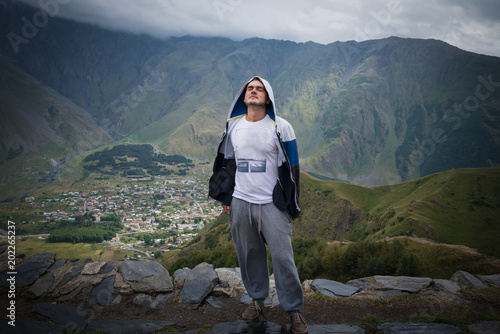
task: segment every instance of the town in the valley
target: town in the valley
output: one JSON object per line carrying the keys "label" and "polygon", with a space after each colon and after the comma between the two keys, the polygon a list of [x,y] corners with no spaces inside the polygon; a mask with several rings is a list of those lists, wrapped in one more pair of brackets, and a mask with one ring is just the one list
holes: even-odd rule
{"label": "town in the valley", "polygon": [[206,224],[219,216],[222,210],[220,205],[208,196],[208,184],[205,173],[201,181],[197,175],[173,178],[159,177],[150,177],[133,179],[129,178],[110,187],[98,190],[68,191],[57,193],[52,192],[48,195],[28,196],[23,199],[23,205],[31,208],[31,216],[25,216],[18,230],[18,237],[27,236],[45,239],[50,234],[37,231],[36,225],[50,226],[62,221],[68,223],[77,222],[83,217],[90,218],[95,226],[106,223],[109,217],[119,218],[122,227],[111,240],[102,241],[112,246],[117,246],[131,256],[137,258],[152,258],[160,252],[176,249],[192,240]]}

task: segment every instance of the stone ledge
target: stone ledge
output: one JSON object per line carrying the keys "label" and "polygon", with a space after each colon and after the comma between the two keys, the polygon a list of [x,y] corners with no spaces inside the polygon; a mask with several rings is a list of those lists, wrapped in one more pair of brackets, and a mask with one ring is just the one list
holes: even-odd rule
{"label": "stone ledge", "polygon": [[[170,322],[132,319],[120,321],[94,321],[89,317],[87,308],[105,309],[109,305],[121,304],[124,296],[132,295],[135,304],[154,310],[165,308],[168,300],[175,298],[189,309],[196,308],[205,301],[216,308],[221,301],[216,298],[223,295],[230,298],[239,298],[241,303],[251,302],[242,283],[239,268],[214,268],[210,264],[202,263],[192,269],[186,268],[177,270],[172,277],[165,268],[156,262],[138,262],[128,261],[94,262],[89,259],[76,260],[72,259],[55,259],[54,253],[44,253],[25,260],[18,266],[25,269],[18,272],[18,284],[27,286],[34,299],[47,299],[57,301],[35,303],[34,311],[56,323],[51,325],[33,321],[18,320],[17,331],[22,329],[21,333],[63,332],[66,326],[88,330],[102,329],[113,332],[120,328],[122,333],[152,333],[165,326],[174,325]],[[317,292],[333,298],[356,298],[383,299],[399,294],[418,294],[441,300],[447,300],[457,303],[462,303],[464,291],[491,286],[499,287],[500,275],[476,276],[459,270],[451,280],[398,276],[373,276],[350,281],[346,284],[324,279],[316,279],[303,282],[304,292]],[[419,331],[441,333],[456,333],[457,326],[433,324],[388,323],[379,326],[378,330],[384,333],[405,333],[409,331]],[[262,328],[271,333],[279,333],[285,330],[278,325],[265,321],[259,324],[242,321],[216,324],[209,333],[225,332],[242,333]],[[363,329],[350,324],[310,324],[310,333],[364,333]],[[482,322],[468,326],[473,333],[489,333],[500,328],[498,322]],[[266,307],[278,307],[279,303],[275,289],[274,279],[271,275],[269,295],[265,302]],[[67,302],[79,303],[79,307],[72,306]],[[2,324],[1,329],[13,329]],[[0,274],[6,275],[6,270]]]}

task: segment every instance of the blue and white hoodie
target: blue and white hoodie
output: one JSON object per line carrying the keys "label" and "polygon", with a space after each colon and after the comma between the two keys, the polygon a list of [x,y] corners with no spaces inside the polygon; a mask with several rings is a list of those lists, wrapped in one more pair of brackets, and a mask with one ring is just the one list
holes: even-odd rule
{"label": "blue and white hoodie", "polygon": [[[236,169],[235,155],[232,144],[230,143],[232,131],[236,122],[234,121],[244,116],[247,112],[247,107],[244,100],[247,85],[256,78],[260,79],[264,85],[271,103],[267,104],[267,112],[276,128],[275,139],[278,149],[278,177],[273,194],[273,200],[276,206],[283,210],[287,209],[293,218],[299,217],[300,213],[299,194],[300,170],[297,143],[293,128],[290,123],[277,115],[272,87],[267,81],[259,77],[254,77],[248,81],[244,85],[236,96],[229,110],[225,130],[218,148],[217,154],[213,168],[213,175],[210,181],[211,186],[217,186],[218,190],[216,194],[211,194],[210,196],[226,205],[230,205],[234,188],[234,180]],[[220,177],[216,178],[218,173],[224,173],[225,177]]]}

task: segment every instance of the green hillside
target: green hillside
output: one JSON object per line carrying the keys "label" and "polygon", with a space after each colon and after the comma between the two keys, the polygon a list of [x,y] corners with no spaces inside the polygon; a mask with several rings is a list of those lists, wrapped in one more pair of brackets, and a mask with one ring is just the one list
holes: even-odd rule
{"label": "green hillside", "polygon": [[408,230],[413,236],[426,238],[436,242],[469,246],[484,254],[500,257],[500,248],[498,244],[500,237],[500,199],[497,194],[500,190],[500,168],[488,168],[486,169],[458,169],[430,175],[416,180],[389,186],[366,187],[331,181],[321,181],[303,174],[301,185],[302,192],[301,199],[304,208],[302,216],[295,222],[294,229],[300,235],[314,237],[325,236],[326,240],[352,240],[377,239],[406,235]]}
{"label": "green hillside", "polygon": [[[466,270],[477,273],[496,273],[500,268],[500,262],[492,257],[500,258],[500,247],[497,242],[500,237],[500,200],[497,195],[500,190],[500,168],[485,169],[459,169],[435,174],[415,180],[391,186],[366,187],[331,181],[323,181],[302,173],[301,192],[302,215],[294,221],[294,235],[293,242],[296,261],[302,278],[329,277],[344,280],[358,276],[378,274],[426,276],[448,278],[457,270]],[[237,266],[237,259],[231,237],[228,216],[222,213],[217,220],[207,227],[186,247],[162,261],[173,270],[185,266],[192,267],[201,262],[206,261],[219,267]],[[419,240],[430,240],[425,245]],[[411,232],[411,237],[406,237],[407,231]],[[453,245],[464,245],[469,247],[457,247]],[[479,254],[469,249],[476,249]]]}

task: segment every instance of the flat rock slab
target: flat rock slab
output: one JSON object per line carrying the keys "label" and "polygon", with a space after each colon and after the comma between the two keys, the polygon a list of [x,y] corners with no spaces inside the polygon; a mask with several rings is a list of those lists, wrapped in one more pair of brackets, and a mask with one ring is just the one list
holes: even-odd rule
{"label": "flat rock slab", "polygon": [[40,296],[48,290],[52,284],[54,280],[54,276],[52,272],[48,272],[40,278],[36,280],[34,284],[30,287],[29,292],[33,293],[34,295],[38,297]]}
{"label": "flat rock slab", "polygon": [[487,285],[483,283],[480,279],[473,275],[467,272],[463,271],[458,271],[452,276],[451,281],[455,282],[460,286],[461,290],[471,290],[483,288],[487,287]]}
{"label": "flat rock slab", "polygon": [[478,276],[481,280],[487,284],[494,286],[500,287],[500,274],[497,274],[493,275],[480,275]]}
{"label": "flat rock slab", "polygon": [[106,320],[92,321],[88,326],[87,330],[94,331],[103,330],[108,333],[119,334],[146,334],[153,333],[166,326],[171,326],[175,325],[175,322],[165,321],[156,321],[137,319],[130,320],[116,320],[110,321]]}
{"label": "flat rock slab", "polygon": [[476,334],[496,334],[500,333],[500,321],[480,321],[480,322],[469,325],[468,328],[470,331]]}
{"label": "flat rock slab", "polygon": [[50,319],[59,324],[82,330],[85,329],[87,320],[87,310],[82,308],[70,305],[60,304],[55,304],[48,302],[41,303],[34,304],[34,312],[35,312]]}
{"label": "flat rock slab", "polygon": [[54,271],[60,268],[66,263],[67,259],[57,259],[49,269],[52,271]]}
{"label": "flat rock slab", "polygon": [[99,261],[95,262],[92,262],[85,264],[81,272],[82,275],[94,275],[99,273],[101,269],[106,263],[105,261]]}
{"label": "flat rock slab", "polygon": [[101,274],[104,275],[108,274],[109,273],[116,268],[119,263],[116,261],[111,261],[105,265],[101,271]]}
{"label": "flat rock slab", "polygon": [[450,280],[440,279],[434,279],[435,284],[439,287],[441,287],[451,293],[456,294],[460,293],[460,286],[455,282]]}
{"label": "flat rock slab", "polygon": [[65,274],[63,278],[58,285],[57,288],[60,288],[77,276],[80,275],[82,269],[85,264],[92,261],[89,257],[85,259],[80,259],[75,261],[71,261],[71,265],[67,272]]}
{"label": "flat rock slab", "polygon": [[102,282],[94,287],[89,298],[89,305],[93,305],[97,304],[102,305],[110,305],[111,301],[114,290],[115,276],[110,276],[102,280]]}
{"label": "flat rock slab", "polygon": [[377,275],[375,276],[367,277],[349,281],[348,284],[358,287],[361,289],[388,290],[398,290],[406,292],[414,293],[418,292],[422,289],[427,287],[434,281],[430,278],[417,277],[397,276],[383,276]]}
{"label": "flat rock slab", "polygon": [[237,321],[217,324],[209,331],[205,334],[223,334],[221,333],[230,334],[248,333],[257,334],[279,334],[283,333],[283,329],[280,325],[262,320],[247,321],[243,320],[239,320]]}
{"label": "flat rock slab", "polygon": [[41,275],[45,273],[50,266],[55,262],[56,253],[39,253],[30,258],[21,264],[17,269],[16,284],[23,285],[30,285],[34,283]]}
{"label": "flat rock slab", "polygon": [[322,294],[327,296],[336,298],[337,297],[348,297],[361,290],[357,287],[330,280],[324,279],[314,279],[311,285],[314,289]]}
{"label": "flat rock slab", "polygon": [[169,273],[162,265],[157,262],[145,262],[125,261],[120,264],[119,270],[122,275],[125,282],[130,285],[131,289],[135,292],[153,293],[160,292],[173,292],[173,285]]}
{"label": "flat rock slab", "polygon": [[457,334],[462,332],[459,327],[452,325],[445,324],[427,323],[398,323],[385,323],[378,326],[377,330],[385,334],[404,334],[415,333],[438,334]]}

